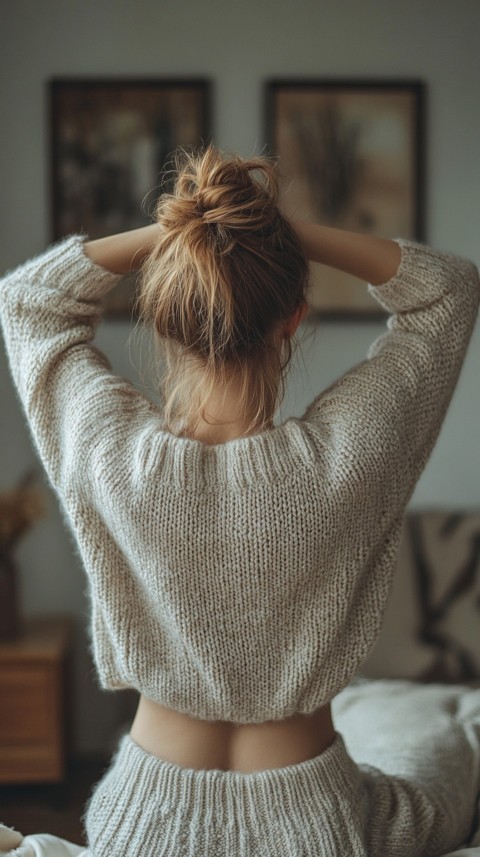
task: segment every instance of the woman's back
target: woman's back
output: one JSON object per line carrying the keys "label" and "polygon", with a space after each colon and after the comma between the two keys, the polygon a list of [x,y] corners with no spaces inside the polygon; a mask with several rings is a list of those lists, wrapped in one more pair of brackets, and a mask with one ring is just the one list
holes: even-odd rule
{"label": "woman's back", "polygon": [[[292,854],[429,854],[428,841],[456,841],[467,822],[470,803],[457,817],[457,828],[446,831],[439,783],[420,773],[414,785],[359,771],[330,720],[330,703],[359,670],[379,632],[394,573],[405,508],[436,441],[453,393],[476,319],[480,297],[478,271],[470,262],[406,241],[391,242],[317,227],[305,231],[300,223],[295,227],[309,257],[369,278],[371,292],[390,314],[385,332],[371,345],[366,358],[316,397],[301,418],[232,439],[229,425],[225,440],[179,436],[162,427],[160,411],[130,383],[114,374],[106,357],[90,343],[101,314],[101,298],[120,278],[101,262],[104,242],[85,242],[86,235],[72,235],[2,279],[0,310],[10,366],[38,451],[76,541],[88,579],[91,604],[91,648],[103,689],[136,688],[143,698],[131,734],[124,736],[112,767],[96,791],[88,812],[88,834],[96,854],[174,854],[188,838],[192,853],[212,853],[214,839],[223,854],[253,854],[266,843]],[[460,758],[454,781],[463,783],[470,770]],[[166,326],[178,317],[164,306]],[[373,811],[377,822],[367,831],[366,820]]]}
{"label": "woman's back", "polygon": [[[438,435],[464,356],[478,308],[478,274],[471,264],[404,241],[399,270],[389,282],[370,289],[392,313],[387,332],[372,345],[367,359],[317,396],[301,419],[292,418],[272,429],[214,445],[170,434],[160,427],[159,412],[130,383],[116,377],[95,349],[65,349],[65,342],[85,337],[88,303],[73,304],[69,293],[91,294],[112,286],[118,279],[86,258],[82,236],[72,236],[50,251],[49,263],[58,291],[42,332],[36,315],[36,337],[12,343],[12,368],[24,397],[37,444],[51,478],[61,496],[89,576],[92,601],[91,639],[101,684],[105,688],[136,687],[143,696],[166,708],[197,719],[253,724],[311,714],[326,706],[356,673],[377,637],[390,589],[405,507]],[[13,273],[4,287],[6,319],[20,311],[26,321],[42,302],[49,303],[51,291],[40,284],[45,260]],[[324,733],[315,733],[320,743],[332,739],[327,714]]]}

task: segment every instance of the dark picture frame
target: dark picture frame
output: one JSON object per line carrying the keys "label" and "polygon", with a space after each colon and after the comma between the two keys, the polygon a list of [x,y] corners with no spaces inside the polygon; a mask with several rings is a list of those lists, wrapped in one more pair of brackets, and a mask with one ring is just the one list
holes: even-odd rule
{"label": "dark picture frame", "polygon": [[[265,132],[268,154],[276,156],[281,192],[280,207],[286,214],[332,226],[389,238],[401,237],[425,242],[425,84],[419,80],[371,80],[328,79],[288,80],[276,79],[265,82]],[[385,316],[385,312],[356,278],[316,263],[311,263],[310,312],[306,319],[314,322],[317,318],[346,319],[373,319]]]}
{"label": "dark picture frame", "polygon": [[[200,148],[211,142],[211,85],[206,78],[179,79],[175,78],[148,79],[142,78],[56,78],[48,81],[48,92],[50,119],[51,195],[51,239],[56,241],[68,234],[85,231],[92,239],[137,228],[152,222],[152,216],[159,194],[170,190],[171,154],[179,146],[188,150]],[[105,296],[105,316],[125,318],[131,316],[137,275],[133,274],[123,278],[116,288]]]}

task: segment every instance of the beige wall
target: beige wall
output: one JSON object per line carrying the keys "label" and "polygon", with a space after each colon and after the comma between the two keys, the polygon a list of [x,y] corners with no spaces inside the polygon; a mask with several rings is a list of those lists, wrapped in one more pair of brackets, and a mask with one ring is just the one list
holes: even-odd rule
{"label": "beige wall", "polygon": [[[0,52],[0,115],[2,120],[0,267],[1,272],[39,251],[49,242],[48,215],[49,195],[46,79],[66,75],[207,76],[213,83],[214,140],[220,147],[248,154],[263,149],[263,80],[273,77],[411,77],[423,79],[428,87],[427,237],[430,244],[469,256],[480,264],[480,183],[479,178],[480,118],[478,84],[480,77],[480,5],[477,0],[383,0],[337,0],[330,2],[307,0],[155,0],[3,0],[1,5]],[[110,751],[115,729],[131,709],[132,699],[121,693],[100,693],[85,648],[84,629],[88,612],[85,579],[71,539],[64,528],[55,498],[50,495],[50,515],[25,538],[16,555],[21,566],[24,612],[30,614],[51,610],[69,610],[77,619],[73,677],[75,746],[79,752]],[[478,452],[480,335],[477,325],[458,388],[437,445],[413,498],[411,506],[480,506],[480,457]],[[381,323],[325,323],[304,346],[304,363],[298,358],[292,368],[287,396],[276,422],[291,413],[298,414],[313,395],[364,355],[372,339],[382,331]],[[15,481],[35,457],[2,354],[0,361],[1,415],[0,491]],[[136,380],[127,345],[129,324],[109,322],[101,324],[96,343],[105,350],[117,372]],[[139,365],[135,347],[129,349],[134,365]]]}

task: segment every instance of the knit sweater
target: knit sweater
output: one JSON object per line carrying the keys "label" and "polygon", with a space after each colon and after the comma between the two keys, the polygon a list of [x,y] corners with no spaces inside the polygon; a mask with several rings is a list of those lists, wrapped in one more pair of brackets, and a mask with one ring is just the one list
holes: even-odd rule
{"label": "knit sweater", "polygon": [[380,630],[395,568],[405,508],[433,448],[452,397],[476,319],[480,297],[479,274],[472,262],[400,239],[401,259],[397,273],[387,282],[367,289],[389,313],[385,331],[372,343],[365,358],[315,398],[301,418],[292,417],[266,431],[215,445],[176,436],[163,429],[161,412],[131,382],[115,374],[107,357],[91,342],[102,313],[102,297],[121,279],[93,262],[84,252],[85,234],[70,235],[4,276],[0,283],[0,315],[11,375],[36,449],[59,502],[87,575],[91,614],[88,638],[102,688],[109,689],[132,687],[157,702],[202,719],[252,723],[311,713],[344,688],[365,660]]}

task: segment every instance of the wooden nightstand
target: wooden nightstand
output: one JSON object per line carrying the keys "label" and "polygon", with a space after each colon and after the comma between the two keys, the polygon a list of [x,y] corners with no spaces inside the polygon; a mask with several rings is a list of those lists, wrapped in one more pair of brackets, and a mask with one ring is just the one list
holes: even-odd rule
{"label": "wooden nightstand", "polygon": [[21,636],[11,641],[0,641],[0,783],[50,782],[57,783],[65,778],[68,734],[67,717],[68,704],[66,683],[68,674],[67,667],[73,625],[72,618],[65,616],[54,615],[24,619]]}

